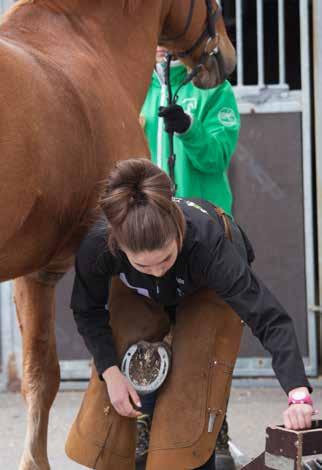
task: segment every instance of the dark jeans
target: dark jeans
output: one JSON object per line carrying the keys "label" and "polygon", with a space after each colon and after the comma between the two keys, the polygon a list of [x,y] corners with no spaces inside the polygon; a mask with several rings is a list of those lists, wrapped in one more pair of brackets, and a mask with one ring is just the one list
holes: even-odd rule
{"label": "dark jeans", "polygon": [[[152,418],[154,409],[155,403],[157,397],[157,393],[152,393],[150,394],[141,396],[142,409],[140,410],[143,414],[147,414],[151,416]],[[208,462],[207,462],[202,466],[195,470],[215,470],[215,452],[214,452]]]}
{"label": "dark jeans", "polygon": [[157,392],[153,392],[155,393],[151,393],[144,395],[140,395],[140,396],[142,407],[140,410],[143,414],[147,414],[152,418],[154,410],[156,400],[157,396]]}
{"label": "dark jeans", "polygon": [[197,468],[199,469],[196,470],[215,470],[215,452],[214,452],[208,462],[207,462],[202,466]]}

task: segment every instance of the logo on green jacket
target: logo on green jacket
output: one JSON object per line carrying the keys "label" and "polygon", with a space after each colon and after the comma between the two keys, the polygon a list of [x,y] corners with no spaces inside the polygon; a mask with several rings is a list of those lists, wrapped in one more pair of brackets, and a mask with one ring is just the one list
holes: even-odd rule
{"label": "logo on green jacket", "polygon": [[185,98],[182,100],[182,104],[185,110],[189,113],[197,109],[197,99],[195,98],[191,98]]}
{"label": "logo on green jacket", "polygon": [[218,118],[221,124],[227,127],[232,127],[236,125],[237,123],[237,118],[233,109],[225,107],[220,110],[218,114]]}

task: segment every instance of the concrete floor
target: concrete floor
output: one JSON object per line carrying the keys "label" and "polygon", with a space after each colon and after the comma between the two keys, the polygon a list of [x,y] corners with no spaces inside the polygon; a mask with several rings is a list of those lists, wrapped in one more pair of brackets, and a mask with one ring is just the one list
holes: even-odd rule
{"label": "concrete floor", "polygon": [[[230,428],[230,434],[233,444],[244,454],[242,458],[245,462],[256,456],[264,450],[266,425],[282,423],[282,412],[286,406],[286,398],[283,392],[278,388],[236,388],[232,389],[228,413],[228,420]],[[25,417],[24,402],[19,394],[13,394],[1,393],[0,398],[0,470],[18,470],[19,460],[24,441],[25,423]],[[59,392],[51,412],[51,416],[49,432],[49,457],[52,470],[73,470],[86,469],[69,460],[64,453],[64,442],[70,425],[81,402],[82,392]],[[315,407],[322,409],[322,388],[315,389],[314,396]]]}

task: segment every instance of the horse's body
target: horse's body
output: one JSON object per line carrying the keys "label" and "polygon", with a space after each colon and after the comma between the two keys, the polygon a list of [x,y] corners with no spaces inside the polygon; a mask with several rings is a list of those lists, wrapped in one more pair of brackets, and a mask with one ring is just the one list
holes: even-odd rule
{"label": "horse's body", "polygon": [[[121,34],[114,46],[119,52],[119,61],[103,41],[95,41],[98,35],[97,31],[88,32],[90,41],[86,41],[72,21],[60,21],[43,6],[22,6],[3,26],[0,42],[1,72],[1,135],[4,140],[1,144],[1,197],[0,208],[1,218],[0,243],[1,281],[43,268],[56,256],[66,249],[72,253],[78,240],[77,232],[84,219],[88,218],[97,198],[97,183],[107,175],[107,171],[113,161],[133,155],[149,155],[137,117],[153,65],[153,54],[143,59],[133,44],[122,45]],[[16,30],[16,24],[23,25],[23,31]],[[150,22],[149,28],[157,28],[158,24]],[[139,79],[140,70],[149,71]],[[124,21],[133,22],[132,16],[127,16]],[[37,25],[36,32],[32,31],[33,25]],[[35,243],[35,234],[40,242]]]}
{"label": "horse's body", "polygon": [[[23,390],[28,406],[28,428],[25,448],[20,470],[49,470],[46,450],[48,412],[59,386],[59,370],[55,347],[54,326],[54,285],[71,265],[76,248],[95,213],[100,186],[114,161],[135,156],[148,156],[148,150],[138,118],[152,72],[157,41],[165,23],[170,36],[184,30],[187,6],[186,0],[148,0],[144,1],[98,0],[21,0],[5,18],[0,28],[0,105],[1,109],[0,132],[0,281],[15,278],[15,298],[23,340],[24,366]],[[186,33],[177,42],[180,49],[189,47],[203,28],[205,16],[205,8],[201,0],[194,12],[194,20]],[[175,2],[182,16],[180,20],[169,22]],[[196,64],[193,56],[186,59],[189,64]]]}

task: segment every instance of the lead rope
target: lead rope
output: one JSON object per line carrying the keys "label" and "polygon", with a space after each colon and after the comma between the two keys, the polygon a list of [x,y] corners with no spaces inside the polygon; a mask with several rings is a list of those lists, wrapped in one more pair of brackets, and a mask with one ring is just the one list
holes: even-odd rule
{"label": "lead rope", "polygon": [[[192,80],[199,72],[202,66],[200,64],[193,68],[191,72],[187,74],[185,78],[172,95],[170,74],[171,66],[171,61],[174,55],[169,51],[166,56],[165,79],[165,84],[167,88],[167,105],[169,106],[176,103],[178,98],[178,93],[181,88]],[[171,189],[174,197],[176,192],[177,187],[175,181],[175,167],[176,157],[174,151],[174,135],[173,131],[168,133],[169,139],[169,146],[168,169],[170,178],[172,182],[172,186]]]}
{"label": "lead rope", "polygon": [[[172,194],[174,197],[176,192],[175,173],[174,175],[176,157],[174,153],[174,135],[173,131],[168,133],[169,141],[169,148],[168,167],[169,175],[172,183],[171,188]],[[170,75],[170,71],[171,67],[170,64],[173,56],[171,52],[168,52],[166,57],[165,78],[165,84],[167,88],[167,102],[168,106],[175,103],[176,100],[173,99],[172,94]]]}

